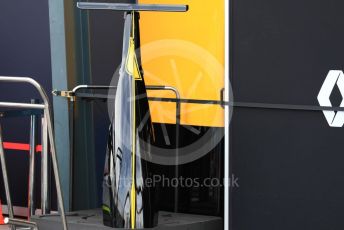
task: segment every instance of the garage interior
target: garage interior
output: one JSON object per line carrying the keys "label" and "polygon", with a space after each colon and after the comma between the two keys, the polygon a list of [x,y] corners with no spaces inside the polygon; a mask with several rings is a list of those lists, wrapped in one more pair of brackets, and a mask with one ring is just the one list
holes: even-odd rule
{"label": "garage interior", "polygon": [[[136,211],[136,223],[126,222],[125,216],[115,217],[112,224],[137,229],[146,228],[179,230],[203,229],[249,230],[256,229],[342,229],[344,224],[340,214],[344,204],[341,195],[344,191],[341,142],[344,85],[342,88],[344,64],[341,57],[344,37],[342,9],[344,2],[337,0],[327,2],[304,0],[293,2],[265,0],[218,0],[214,1],[180,0],[162,0],[158,2],[143,0],[96,0],[92,1],[58,0],[43,1],[3,0],[0,4],[0,96],[0,146],[1,166],[0,187],[1,212],[10,225],[0,225],[0,229],[63,229],[63,210],[69,229],[112,229],[104,224],[104,213],[109,207],[111,215],[122,212],[104,205],[104,188],[107,160],[118,138],[126,140],[115,127],[117,114],[125,119],[137,112],[125,113],[125,106],[117,106],[118,95],[127,89],[119,90],[123,66],[129,62],[125,50],[126,39],[134,38],[138,75],[144,76],[144,102],[134,101],[134,105],[148,102],[151,125],[146,129],[153,130],[153,138],[155,144],[150,153],[162,161],[150,161],[142,157],[145,166],[154,168],[154,172],[144,169],[144,178],[159,178],[159,183],[181,178],[202,183],[197,186],[157,186],[158,192],[151,196],[157,201],[143,202],[143,210],[157,209],[156,225],[146,225],[149,214],[140,220]],[[105,9],[89,9],[103,5]],[[141,193],[151,194],[148,188]],[[54,157],[59,169],[54,167]],[[9,186],[6,190],[6,176]],[[206,181],[212,184],[205,186]]]}

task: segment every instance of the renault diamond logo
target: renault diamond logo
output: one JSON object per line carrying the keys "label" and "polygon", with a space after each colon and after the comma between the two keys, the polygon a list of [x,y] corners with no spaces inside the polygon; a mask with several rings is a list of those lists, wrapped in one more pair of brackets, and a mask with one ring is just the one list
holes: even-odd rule
{"label": "renault diamond logo", "polygon": [[[339,89],[342,96],[342,101],[340,105],[340,107],[344,107],[344,75],[343,71],[335,70],[331,70],[328,74],[317,97],[320,106],[328,107],[332,107],[331,101],[330,100],[330,96],[335,86],[337,85]],[[323,111],[323,113],[328,123],[331,127],[343,127],[344,123],[344,111],[337,111],[339,112],[331,111]]]}

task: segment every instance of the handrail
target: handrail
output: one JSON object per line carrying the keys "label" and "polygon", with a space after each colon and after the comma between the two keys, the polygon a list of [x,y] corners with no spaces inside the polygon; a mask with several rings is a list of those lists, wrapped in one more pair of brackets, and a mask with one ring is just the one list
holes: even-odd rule
{"label": "handrail", "polygon": [[98,85],[79,85],[75,87],[74,87],[72,91],[74,93],[75,93],[80,90],[85,89],[106,89],[104,90],[109,89],[114,89],[118,88],[116,86],[112,86]]}
{"label": "handrail", "polygon": [[[176,146],[175,169],[175,178],[179,178],[179,166],[178,168],[179,162],[179,138],[180,116],[181,112],[180,97],[179,91],[175,87],[169,86],[146,86],[147,91],[148,90],[168,90],[174,92],[176,99]],[[179,194],[178,187],[175,188],[174,199],[175,202],[174,207],[174,212],[178,213],[179,199]]]}
{"label": "handrail", "polygon": [[40,110],[45,109],[45,105],[39,104],[20,103],[10,102],[0,102],[0,107],[13,108],[17,108],[34,109],[38,109]]}
{"label": "handrail", "polygon": [[28,83],[34,86],[40,94],[42,98],[45,105],[49,106],[49,101],[47,95],[44,90],[42,86],[35,80],[31,78],[27,77],[16,77],[4,76],[0,76],[0,81],[8,82],[23,83]]}
{"label": "handrail", "polygon": [[[54,132],[53,128],[50,108],[49,101],[48,97],[42,86],[35,80],[31,78],[27,77],[20,77],[0,76],[0,82],[24,83],[27,83],[35,87],[39,93],[43,101],[44,106],[39,108],[44,110],[44,115],[46,122],[48,134],[51,150],[52,161],[55,180],[57,192],[58,205],[61,213],[61,218],[64,230],[68,230],[66,219],[62,193],[60,180],[58,164],[56,152],[56,147],[54,137]],[[18,103],[14,103],[0,102],[0,106],[13,108],[17,106],[20,108],[26,107],[31,108],[35,108],[37,105]],[[47,169],[43,169],[47,171]]]}

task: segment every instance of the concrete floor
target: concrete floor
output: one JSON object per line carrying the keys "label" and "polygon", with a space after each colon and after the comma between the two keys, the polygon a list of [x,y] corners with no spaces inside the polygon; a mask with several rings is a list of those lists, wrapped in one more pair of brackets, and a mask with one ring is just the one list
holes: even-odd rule
{"label": "concrete floor", "polygon": [[9,229],[7,225],[0,225],[0,230],[8,230]]}

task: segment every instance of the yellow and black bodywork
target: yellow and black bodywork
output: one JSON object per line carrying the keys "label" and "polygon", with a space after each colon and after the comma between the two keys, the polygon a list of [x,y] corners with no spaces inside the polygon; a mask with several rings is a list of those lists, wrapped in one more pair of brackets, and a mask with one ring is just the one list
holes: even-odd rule
{"label": "yellow and black bodywork", "polygon": [[103,189],[103,214],[104,224],[111,227],[136,229],[134,228],[150,228],[157,225],[157,198],[156,187],[146,187],[145,182],[149,176],[153,176],[157,166],[144,159],[149,159],[149,146],[154,140],[154,131],[151,122],[149,107],[143,73],[141,65],[139,49],[140,45],[138,22],[139,12],[128,12],[125,16],[125,23],[123,45],[122,65],[120,71],[118,85],[115,102],[115,109],[108,145],[108,150],[105,168]]}

